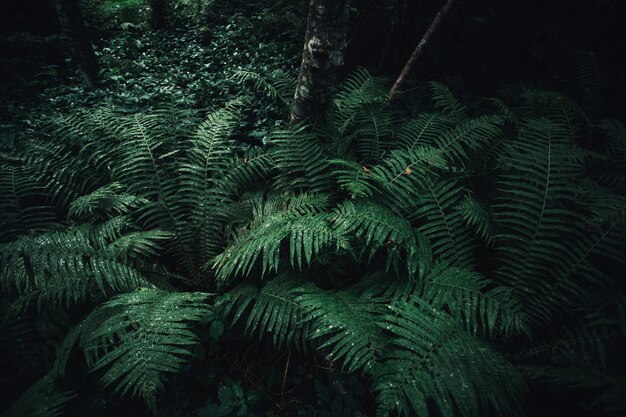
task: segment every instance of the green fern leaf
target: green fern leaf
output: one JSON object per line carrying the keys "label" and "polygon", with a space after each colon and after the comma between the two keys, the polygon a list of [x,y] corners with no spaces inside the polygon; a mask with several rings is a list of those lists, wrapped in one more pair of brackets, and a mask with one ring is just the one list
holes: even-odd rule
{"label": "green fern leaf", "polygon": [[363,368],[367,371],[374,366],[374,362],[381,351],[384,340],[380,331],[375,324],[373,312],[377,306],[368,299],[356,296],[347,291],[327,292],[314,287],[300,290],[296,302],[303,312],[303,321],[310,323],[309,340],[320,341],[319,349],[329,348],[328,360],[335,361],[341,361],[347,372],[353,372]]}
{"label": "green fern leaf", "polygon": [[456,209],[463,200],[465,190],[453,181],[442,180],[436,183],[426,183],[426,189],[418,205],[414,218],[421,219],[425,223],[418,229],[430,240],[435,256],[455,266],[468,267],[474,263],[473,253],[475,245],[473,238],[466,228],[464,219],[460,212]]}
{"label": "green fern leaf", "polygon": [[371,261],[374,254],[385,247],[387,254],[387,269],[392,265],[398,273],[402,265],[406,265],[407,276],[413,276],[419,267],[419,256],[422,239],[408,221],[373,203],[356,202],[345,201],[338,207],[332,220],[334,229],[341,235],[351,235],[362,241],[362,253],[368,252],[368,257]]}
{"label": "green fern leaf", "polygon": [[19,304],[15,305],[17,311],[28,306],[31,301],[36,301],[40,308],[44,305],[57,308],[99,297],[119,291],[130,290],[148,282],[148,268],[142,265],[148,255],[154,254],[159,242],[170,235],[159,231],[152,231],[128,233],[123,230],[128,226],[124,218],[112,220],[98,227],[86,226],[71,229],[61,232],[51,232],[35,237],[25,237],[15,242],[3,245],[0,260],[0,280],[5,290],[18,295]]}
{"label": "green fern leaf", "polygon": [[86,320],[81,338],[81,345],[93,370],[105,370],[100,382],[105,386],[113,386],[115,392],[134,395],[142,397],[152,409],[156,409],[157,392],[164,389],[167,375],[181,371],[184,364],[193,358],[191,348],[198,340],[192,329],[191,323],[201,321],[209,312],[209,306],[203,302],[209,295],[204,293],[170,293],[154,289],[142,289],[135,292],[125,294],[115,297],[98,307]]}
{"label": "green fern leaf", "polygon": [[297,302],[297,295],[305,289],[311,287],[310,283],[304,281],[297,275],[290,273],[281,274],[269,281],[261,287],[249,284],[239,286],[217,300],[216,306],[232,326],[245,319],[244,331],[251,334],[256,334],[260,337],[271,335],[276,346],[289,345],[303,346],[306,334],[308,334],[308,325],[304,322],[303,311]]}
{"label": "green fern leaf", "polygon": [[270,142],[273,146],[271,153],[277,167],[281,173],[277,178],[275,188],[280,191],[290,191],[299,190],[311,193],[323,193],[328,191],[331,185],[331,177],[328,167],[328,161],[316,137],[306,132],[306,125],[300,125],[287,130],[279,130],[272,133],[272,137]]}
{"label": "green fern leaf", "polygon": [[457,409],[463,416],[477,416],[489,407],[493,407],[499,415],[511,414],[518,406],[522,395],[523,381],[513,366],[487,345],[472,337],[459,327],[453,318],[423,302],[414,299],[409,303],[394,304],[389,306],[389,312],[380,322],[380,326],[393,338],[382,363],[375,372],[375,389],[378,400],[378,415],[388,415],[394,410],[403,415],[430,416],[430,402],[442,416],[454,416]]}

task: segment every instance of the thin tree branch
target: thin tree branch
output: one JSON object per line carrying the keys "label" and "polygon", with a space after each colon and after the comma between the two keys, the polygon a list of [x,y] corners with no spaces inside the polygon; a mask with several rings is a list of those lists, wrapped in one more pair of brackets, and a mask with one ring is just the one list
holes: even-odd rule
{"label": "thin tree branch", "polygon": [[421,56],[424,47],[429,41],[435,31],[442,21],[444,17],[452,7],[455,0],[447,0],[435,17],[427,30],[413,52],[391,89],[388,96],[387,104],[390,104],[396,97],[398,92],[404,85],[409,74],[418,58]]}

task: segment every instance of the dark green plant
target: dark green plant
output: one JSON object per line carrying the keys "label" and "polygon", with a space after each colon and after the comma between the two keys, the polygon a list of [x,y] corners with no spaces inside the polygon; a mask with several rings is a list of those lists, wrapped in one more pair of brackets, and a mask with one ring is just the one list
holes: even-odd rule
{"label": "dark green plant", "polygon": [[[510,415],[523,412],[527,385],[537,378],[599,391],[596,401],[610,413],[619,410],[624,370],[611,367],[614,346],[623,346],[624,314],[619,269],[624,267],[624,129],[616,122],[604,122],[608,140],[595,148],[585,141],[586,122],[576,104],[563,95],[541,91],[522,91],[510,103],[496,101],[491,115],[459,102],[444,85],[432,84],[434,106],[427,112],[411,116],[384,105],[386,84],[360,69],[339,90],[325,120],[313,126],[281,124],[268,133],[267,146],[251,148],[235,138],[249,102],[234,99],[196,125],[170,108],[131,114],[104,108],[56,119],[46,131],[56,139],[52,148],[45,137],[24,144],[1,160],[0,170],[23,174],[24,180],[0,182],[6,215],[24,222],[2,234],[1,285],[13,316],[27,312],[69,311],[77,314],[48,374],[57,378],[81,361],[75,352],[82,349],[85,366],[117,394],[131,394],[144,399],[152,410],[159,410],[161,394],[173,376],[189,368],[206,330],[236,340],[271,340],[277,349],[311,354],[328,369],[340,369],[369,389],[378,415]],[[219,403],[207,403],[214,414],[245,415],[252,400],[237,383],[217,390]],[[279,101],[289,103],[280,86],[246,72],[238,75]],[[610,154],[611,175],[597,175]],[[588,371],[601,379],[584,383]],[[64,156],[78,143],[77,157]]]}

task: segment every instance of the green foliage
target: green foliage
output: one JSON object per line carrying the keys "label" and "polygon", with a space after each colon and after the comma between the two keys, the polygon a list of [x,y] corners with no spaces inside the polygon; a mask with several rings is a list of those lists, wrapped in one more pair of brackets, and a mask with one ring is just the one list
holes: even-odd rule
{"label": "green foliage", "polygon": [[[238,75],[251,72],[260,72],[262,76],[276,80],[285,79],[280,74],[295,74],[294,62],[300,48],[295,48],[291,37],[281,38],[264,34],[259,28],[266,25],[270,16],[253,12],[249,15],[236,14],[229,21],[213,25],[200,21],[197,27],[189,27],[174,33],[145,33],[139,28],[128,28],[111,40],[101,51],[103,70],[102,77],[106,87],[96,93],[101,97],[127,107],[136,108],[163,103],[172,103],[182,107],[217,109],[225,103],[249,90]],[[282,109],[268,100],[266,110],[250,106],[248,110],[252,115],[247,121],[249,130],[261,129],[264,124],[272,123]],[[260,92],[256,94],[259,98],[264,95]],[[183,23],[189,25],[189,19]]]}
{"label": "green foliage", "polygon": [[149,281],[149,276],[159,270],[144,264],[141,258],[156,253],[158,242],[171,236],[158,230],[146,231],[126,231],[129,221],[121,216],[98,226],[85,225],[63,231],[46,233],[36,237],[23,237],[13,242],[2,245],[2,254],[0,261],[2,274],[0,278],[4,292],[14,297],[13,307],[17,313],[26,308],[34,301],[38,307],[68,308],[75,303],[81,303],[117,292],[131,290]]}
{"label": "green foliage", "polygon": [[330,348],[328,359],[340,361],[349,373],[364,367],[369,370],[374,365],[374,361],[384,341],[369,314],[369,310],[375,308],[376,304],[367,299],[348,292],[326,292],[315,288],[302,291],[296,301],[306,313],[305,320],[311,323],[311,327],[309,339],[313,341],[321,341],[319,349]]}
{"label": "green foliage", "polygon": [[428,404],[431,400],[443,416],[455,416],[458,409],[462,415],[480,415],[480,406],[492,406],[500,416],[509,414],[517,407],[522,395],[522,379],[513,366],[490,348],[460,329],[455,321],[449,316],[416,299],[409,302],[389,306],[389,313],[382,318],[381,326],[393,335],[393,341],[383,365],[377,370],[375,388],[378,395],[378,415],[388,415],[393,409],[404,415],[415,413],[420,416],[430,415]]}
{"label": "green foliage", "polygon": [[122,24],[132,24],[136,25],[140,24],[146,19],[148,9],[147,2],[140,0],[107,0],[103,1],[85,0],[80,0],[80,2],[85,19],[95,28],[103,32],[120,30]]}
{"label": "green foliage", "polygon": [[305,339],[302,324],[303,318],[298,306],[293,299],[298,290],[311,286],[296,276],[289,274],[284,274],[276,277],[261,287],[254,285],[241,285],[231,291],[219,301],[218,305],[231,324],[231,326],[238,324],[242,318],[247,317],[244,326],[244,333],[254,333],[260,336],[271,334],[276,345],[296,343],[301,344]]}
{"label": "green foliage", "polygon": [[154,289],[143,288],[138,291],[117,296],[102,304],[88,316],[82,324],[81,345],[87,355],[87,361],[94,371],[102,369],[106,370],[101,379],[102,386],[113,385],[114,391],[123,394],[129,393],[143,397],[152,409],[156,409],[156,394],[165,387],[167,374],[181,371],[184,363],[194,357],[190,348],[198,342],[191,323],[201,321],[209,313],[209,306],[204,302],[208,294],[200,293],[171,293]]}
{"label": "green foliage", "polygon": [[[13,176],[0,183],[4,190],[2,224],[23,221],[3,231],[0,281],[4,295],[19,313],[72,312],[79,318],[58,348],[52,375],[60,377],[79,368],[75,345],[85,351],[85,366],[116,394],[131,394],[143,398],[154,413],[161,411],[176,377],[185,380],[194,369],[214,369],[234,361],[240,378],[219,387],[213,379],[205,396],[182,408],[196,410],[196,414],[245,415],[262,402],[278,412],[289,410],[287,385],[315,379],[317,396],[335,404],[325,413],[348,413],[359,400],[376,408],[378,415],[454,416],[511,415],[522,412],[524,389],[536,379],[603,391],[596,399],[608,410],[619,410],[620,368],[610,373],[614,347],[623,345],[624,311],[619,271],[624,266],[624,128],[611,120],[595,131],[607,136],[598,146],[590,146],[584,133],[590,129],[577,104],[559,94],[526,89],[509,102],[493,101],[499,114],[483,114],[478,108],[458,101],[444,85],[433,84],[433,106],[414,116],[384,105],[387,84],[360,69],[339,89],[325,120],[313,127],[304,124],[267,126],[263,147],[247,124],[248,107],[261,105],[249,98],[227,101],[223,108],[207,112],[181,112],[169,105],[131,113],[103,107],[54,119],[46,132],[55,137],[58,159],[38,158],[38,149],[52,149],[40,138],[2,158],[2,169]],[[275,403],[257,397],[246,354],[252,347],[265,353],[281,351],[285,359],[271,360],[272,387]],[[242,70],[235,76],[286,105],[289,77],[275,72],[284,84]],[[311,361],[324,378],[293,375],[292,354]],[[352,379],[370,390],[344,402],[333,400]],[[584,371],[608,376],[584,384]],[[73,146],[79,146],[75,159],[62,156]],[[338,381],[335,387],[321,380]]]}

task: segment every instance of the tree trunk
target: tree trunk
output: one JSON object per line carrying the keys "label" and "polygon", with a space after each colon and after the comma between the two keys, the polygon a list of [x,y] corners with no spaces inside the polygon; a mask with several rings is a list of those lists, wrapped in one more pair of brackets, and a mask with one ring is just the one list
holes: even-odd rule
{"label": "tree trunk", "polygon": [[166,26],[165,12],[166,6],[166,0],[150,0],[150,25],[153,30],[160,30],[165,28]]}
{"label": "tree trunk", "polygon": [[310,4],[301,65],[300,71],[294,97],[291,117],[292,121],[297,121],[310,116],[314,116],[323,110],[328,103],[337,72],[343,66],[346,43],[346,35],[350,10],[350,0],[311,0]]}
{"label": "tree trunk", "polygon": [[70,45],[73,59],[77,65],[82,76],[86,88],[90,89],[94,89],[98,76],[98,63],[90,40],[87,31],[78,0],[55,0],[57,13],[64,33],[68,40]]}

